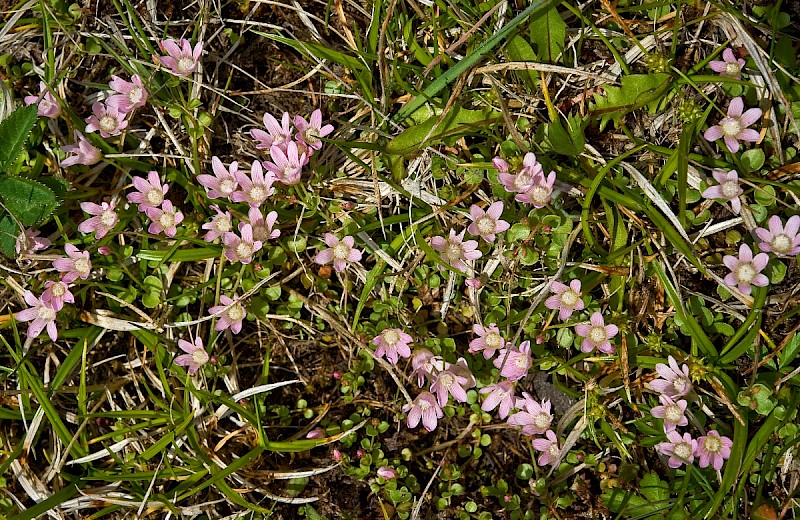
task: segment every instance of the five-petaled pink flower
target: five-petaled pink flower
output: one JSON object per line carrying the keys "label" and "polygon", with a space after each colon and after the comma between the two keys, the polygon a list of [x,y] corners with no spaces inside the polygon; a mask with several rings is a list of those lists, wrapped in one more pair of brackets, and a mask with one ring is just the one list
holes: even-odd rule
{"label": "five-petaled pink flower", "polygon": [[320,138],[325,137],[334,131],[334,127],[330,124],[322,125],[322,114],[320,110],[316,109],[312,113],[308,122],[297,114],[294,119],[294,124],[298,132],[294,135],[298,141],[306,145],[309,157],[315,151],[320,149],[322,145]]}
{"label": "five-petaled pink flower", "polygon": [[484,387],[478,391],[482,394],[488,394],[481,405],[481,409],[487,412],[499,407],[498,414],[501,419],[505,419],[516,405],[516,400],[514,394],[514,384],[509,381],[503,381],[501,382]]}
{"label": "five-petaled pink flower", "polygon": [[444,370],[440,371],[433,377],[433,381],[430,388],[431,392],[436,394],[438,400],[438,404],[443,407],[447,404],[449,395],[452,395],[457,402],[466,402],[467,399],[466,388],[470,387],[468,379],[453,369],[454,365],[450,365]]}
{"label": "five-petaled pink flower", "polygon": [[664,429],[667,433],[675,430],[677,426],[685,426],[689,423],[685,413],[688,404],[686,400],[681,400],[675,401],[666,395],[662,394],[658,397],[662,405],[651,408],[651,414],[656,418],[663,419],[664,423]]}
{"label": "five-petaled pink flower", "polygon": [[473,221],[467,228],[468,232],[476,236],[480,236],[488,242],[494,242],[496,234],[507,230],[511,226],[508,222],[500,219],[504,206],[502,201],[498,201],[491,204],[487,210],[484,210],[474,203],[470,208],[470,213]]}
{"label": "five-petaled pink flower", "polygon": [[51,241],[46,238],[39,237],[41,231],[28,228],[22,231],[16,240],[15,250],[18,255],[22,253],[26,255],[30,255],[38,251],[46,249],[51,246]]}
{"label": "five-petaled pink flower", "polygon": [[261,163],[254,161],[251,166],[251,171],[250,176],[241,171],[236,171],[234,174],[236,179],[240,186],[240,190],[233,192],[230,197],[234,202],[246,202],[253,207],[259,207],[275,192],[275,188],[272,186],[275,180],[274,176],[270,171],[265,176]]}
{"label": "five-petaled pink flower", "polygon": [[239,225],[240,237],[233,232],[226,232],[223,236],[223,243],[226,247],[224,255],[232,262],[238,261],[244,264],[252,263],[253,255],[262,248],[262,242],[254,239],[252,225],[245,223]]}
{"label": "five-petaled pink flower", "polygon": [[411,351],[409,346],[413,339],[410,335],[397,328],[387,328],[372,339],[372,343],[376,346],[375,355],[380,358],[385,355],[387,360],[392,364],[397,364],[399,357],[408,358],[411,356]]}
{"label": "five-petaled pink flower", "polygon": [[100,150],[91,144],[83,134],[75,129],[74,134],[76,141],[75,143],[63,146],[62,149],[66,154],[74,154],[67,157],[58,164],[62,167],[68,167],[76,164],[89,165],[93,165],[102,159],[102,154]]}
{"label": "five-petaled pink flower", "polygon": [[292,141],[291,117],[288,112],[284,112],[280,123],[270,113],[265,113],[263,117],[263,122],[267,132],[260,129],[252,129],[250,132],[251,136],[257,141],[256,148],[269,150],[274,147],[285,150],[288,142]]}
{"label": "five-petaled pink flower", "polygon": [[202,42],[197,42],[192,50],[190,41],[186,39],[180,39],[180,46],[171,38],[159,42],[159,46],[162,51],[167,53],[167,56],[158,57],[158,59],[163,66],[168,68],[173,75],[184,77],[194,72],[197,68],[202,51]]}
{"label": "five-petaled pink flower", "polygon": [[518,193],[514,199],[525,204],[530,204],[537,208],[545,207],[550,201],[552,197],[554,184],[556,177],[555,171],[551,171],[546,177],[543,173],[537,174],[533,176],[530,186],[523,192]]}
{"label": "five-petaled pink flower", "polygon": [[429,392],[423,392],[416,397],[412,403],[403,406],[403,411],[407,413],[407,427],[414,428],[422,421],[423,427],[430,432],[436,428],[438,419],[443,417],[444,414],[435,397]]}
{"label": "five-petaled pink flower", "polygon": [[215,330],[220,331],[230,329],[232,333],[237,334],[241,331],[243,324],[243,320],[246,315],[246,310],[239,302],[225,295],[220,295],[220,305],[209,308],[209,314],[219,317],[215,325]]}
{"label": "five-petaled pink flower", "polygon": [[302,175],[302,167],[309,162],[305,153],[300,153],[297,145],[294,141],[290,141],[287,145],[285,149],[276,146],[271,149],[271,157],[272,161],[265,161],[263,164],[264,168],[272,172],[278,182],[289,185],[297,184],[300,180]]}
{"label": "five-petaled pink flower", "polygon": [[40,116],[54,119],[60,116],[62,112],[60,104],[48,88],[45,82],[41,81],[39,83],[41,99],[39,99],[39,95],[33,95],[25,96],[23,100],[26,106],[31,105],[38,102],[37,115]]}
{"label": "five-petaled pink flower", "polygon": [[[280,229],[273,229],[277,221],[278,215],[276,211],[269,212],[265,218],[259,209],[254,207],[250,207],[248,214],[249,223],[252,227],[252,232],[254,240],[262,242],[262,244],[268,240],[272,240],[280,236]],[[240,232],[244,224],[240,222],[239,227]]]}
{"label": "five-petaled pink flower", "polygon": [[657,392],[667,396],[673,399],[685,396],[692,390],[692,386],[688,364],[683,364],[681,368],[673,356],[668,356],[668,364],[659,363],[654,366],[660,378],[654,380],[649,383],[650,388]]}
{"label": "five-petaled pink flower", "polygon": [[716,72],[721,76],[731,77],[737,79],[741,79],[741,73],[746,61],[741,58],[737,59],[730,48],[726,48],[722,53],[723,61],[715,60],[710,62],[709,64],[712,70]]}
{"label": "five-petaled pink flower", "polygon": [[473,332],[479,336],[472,340],[469,345],[469,353],[474,354],[483,351],[483,355],[486,360],[493,357],[497,350],[502,349],[505,345],[505,339],[500,335],[500,329],[492,322],[487,328],[478,324],[473,325]]}
{"label": "five-petaled pink flower", "polygon": [[522,378],[527,374],[532,363],[530,351],[530,341],[526,340],[520,344],[519,348],[511,347],[500,349],[498,357],[493,362],[494,366],[500,369],[500,375],[507,378],[510,381],[516,381]]}
{"label": "five-petaled pink flower", "polygon": [[230,232],[233,228],[232,217],[229,211],[223,211],[216,205],[209,206],[216,212],[216,215],[212,217],[211,221],[202,225],[202,229],[209,230],[204,237],[204,241],[211,242],[223,236],[226,232]]}
{"label": "five-petaled pink flower", "polygon": [[518,173],[514,174],[509,173],[509,165],[502,159],[496,156],[492,161],[494,165],[499,171],[498,180],[504,187],[508,191],[514,193],[523,193],[529,190],[534,184],[534,177],[538,175],[543,175],[543,167],[537,160],[534,154],[529,152],[523,157],[523,164]]}
{"label": "five-petaled pink flower", "polygon": [[81,233],[88,233],[95,232],[95,238],[99,240],[103,237],[116,225],[119,220],[114,203],[103,202],[99,205],[91,202],[84,202],[80,204],[81,209],[93,216],[79,224],[78,229]]}
{"label": "five-petaled pink flower", "polygon": [[729,458],[731,453],[732,441],[727,436],[722,436],[715,430],[711,430],[704,436],[697,438],[697,445],[694,454],[698,459],[698,464],[701,468],[705,468],[710,464],[716,470],[721,470],[725,460]]}
{"label": "five-petaled pink flower", "polygon": [[211,199],[220,198],[230,198],[239,186],[236,177],[238,170],[238,161],[233,161],[227,169],[222,162],[217,156],[212,156],[212,170],[214,175],[202,174],[197,176],[198,182],[207,189],[207,197]]}
{"label": "five-petaled pink flower", "polygon": [[138,211],[146,213],[148,208],[155,208],[160,206],[164,202],[164,198],[169,188],[167,183],[162,184],[157,171],[150,171],[146,181],[144,178],[136,176],[132,180],[134,187],[137,191],[127,195],[127,200],[132,203],[138,204]]}
{"label": "five-petaled pink flower", "polygon": [[697,441],[693,439],[689,433],[684,433],[682,437],[677,431],[671,431],[666,433],[668,441],[657,444],[657,450],[664,455],[669,457],[668,462],[669,467],[675,469],[679,468],[683,463],[688,465],[692,463],[697,449]]}
{"label": "five-petaled pink flower", "polygon": [[157,234],[163,231],[167,237],[174,237],[177,232],[177,225],[183,221],[184,215],[180,211],[175,208],[170,200],[164,200],[160,207],[146,207],[145,212],[152,221],[147,231],[152,234]]}
{"label": "five-petaled pink flower", "polygon": [[112,79],[109,83],[109,87],[117,93],[108,98],[106,102],[108,106],[116,108],[121,113],[126,114],[145,105],[148,97],[148,93],[138,75],[133,75],[130,82],[124,80],[116,75],[112,75]]}
{"label": "five-petaled pink flower", "polygon": [[27,290],[24,293],[25,302],[31,307],[22,311],[18,312],[15,316],[18,321],[24,322],[31,321],[28,328],[27,333],[29,338],[36,338],[46,327],[48,335],[53,342],[57,339],[56,317],[57,311],[48,303],[39,298],[35,297],[31,291]]}
{"label": "five-petaled pink flower", "polygon": [[86,251],[80,252],[75,245],[68,243],[64,246],[68,258],[59,258],[53,261],[53,265],[56,270],[62,273],[62,281],[69,284],[79,278],[86,280],[90,275],[92,266],[89,253]]}
{"label": "five-petaled pink flower", "polygon": [[[462,271],[467,271],[468,267],[465,260],[476,260],[482,256],[482,252],[477,249],[479,243],[474,240],[463,241],[466,229],[457,234],[452,228],[447,239],[440,236],[433,237],[430,242],[432,248],[441,253],[442,260],[456,269]],[[445,270],[440,265],[439,270]]]}
{"label": "five-petaled pink flower", "polygon": [[334,269],[338,272],[343,272],[346,268],[348,263],[357,263],[361,261],[362,257],[362,252],[354,247],[354,238],[351,236],[347,236],[340,240],[336,236],[331,233],[325,233],[324,240],[328,248],[321,251],[315,256],[314,261],[319,264],[323,265],[333,262]]}
{"label": "five-petaled pink flower", "polygon": [[543,434],[549,429],[553,419],[551,411],[551,404],[549,400],[543,400],[541,404],[533,399],[531,395],[523,391],[523,399],[517,399],[516,408],[524,408],[524,410],[513,414],[508,418],[508,424],[512,426],[522,426],[521,434],[529,436]]}
{"label": "five-petaled pink flower", "polygon": [[583,323],[576,325],[575,329],[578,336],[585,338],[581,345],[581,351],[587,353],[596,349],[606,354],[613,354],[616,350],[609,340],[617,335],[619,331],[618,327],[612,324],[605,325],[603,315],[599,312],[594,312],[590,318],[590,323]]}
{"label": "five-petaled pink flower", "polygon": [[759,253],[754,257],[751,248],[746,244],[741,244],[739,250],[739,257],[728,255],[723,256],[723,262],[731,271],[723,280],[725,284],[730,287],[737,286],[739,291],[743,294],[748,295],[752,292],[752,286],[762,287],[768,285],[769,279],[761,271],[766,268],[769,261],[769,256],[765,253]]}
{"label": "five-petaled pink flower", "polygon": [[549,464],[553,464],[559,459],[560,451],[558,444],[558,440],[555,434],[552,430],[548,430],[545,434],[545,438],[532,439],[532,445],[535,450],[542,452],[537,461],[538,466],[544,466]]}
{"label": "five-petaled pink flower", "polygon": [[118,135],[128,126],[128,122],[125,118],[126,114],[122,113],[116,108],[100,102],[97,102],[92,105],[92,112],[94,113],[85,120],[87,124],[85,128],[85,133],[90,133],[98,131],[103,138],[107,138]]}
{"label": "five-petaled pink flower", "polygon": [[730,201],[732,210],[735,214],[739,214],[741,210],[741,203],[739,196],[743,194],[743,191],[739,184],[738,173],[735,169],[726,173],[723,169],[714,169],[711,174],[719,184],[709,187],[703,191],[702,196],[711,199],[724,199]]}
{"label": "five-petaled pink flower", "polygon": [[788,219],[784,227],[779,216],[773,215],[768,222],[768,229],[759,227],[755,229],[755,233],[761,241],[758,245],[760,250],[766,252],[771,252],[779,256],[795,256],[800,254],[800,220],[800,216],[794,215]]}
{"label": "five-petaled pink flower", "polygon": [[187,367],[190,375],[194,375],[203,365],[209,361],[209,356],[205,349],[202,339],[197,337],[194,343],[181,339],[178,340],[178,347],[186,353],[176,357],[173,362],[177,365]]}
{"label": "five-petaled pink flower", "polygon": [[756,123],[762,114],[762,110],[758,108],[753,108],[749,109],[743,113],[744,103],[741,97],[737,97],[731,100],[726,116],[716,125],[711,127],[705,131],[704,136],[708,141],[715,141],[722,138],[726,146],[731,153],[736,153],[739,149],[739,141],[754,142],[758,141],[759,137],[759,132],[748,127]]}
{"label": "five-petaled pink flower", "polygon": [[551,286],[552,295],[545,300],[545,306],[550,309],[555,310],[559,310],[559,317],[562,321],[568,319],[574,311],[578,311],[584,309],[584,303],[581,297],[581,280],[575,279],[571,281],[569,286],[555,280]]}
{"label": "five-petaled pink flower", "polygon": [[60,281],[47,281],[45,284],[45,289],[41,297],[41,301],[48,305],[56,311],[60,311],[64,306],[65,303],[74,303],[74,296],[69,289],[67,283]]}

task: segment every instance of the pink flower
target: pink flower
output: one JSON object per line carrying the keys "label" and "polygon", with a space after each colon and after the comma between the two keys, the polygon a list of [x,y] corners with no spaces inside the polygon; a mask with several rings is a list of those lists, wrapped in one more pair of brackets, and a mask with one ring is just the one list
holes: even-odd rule
{"label": "pink flower", "polygon": [[226,232],[223,236],[223,243],[226,247],[225,252],[225,256],[232,262],[238,261],[244,264],[252,263],[253,255],[262,248],[262,242],[254,239],[252,226],[249,224],[240,224],[239,229],[242,236],[240,237],[232,232]]}
{"label": "pink flower", "polygon": [[222,162],[217,156],[212,156],[212,170],[215,175],[203,174],[197,176],[198,182],[208,190],[207,195],[209,199],[224,198],[229,199],[239,186],[236,177],[238,170],[238,162],[233,161],[227,169]]}
{"label": "pink flower", "polygon": [[510,381],[516,381],[523,378],[527,374],[532,363],[530,351],[530,341],[525,341],[520,344],[518,349],[514,347],[500,349],[498,357],[493,362],[494,366],[500,369],[500,375],[507,378]]}
{"label": "pink flower", "polygon": [[165,183],[162,185],[157,171],[150,171],[146,180],[137,176],[132,179],[134,187],[137,191],[126,195],[129,202],[138,204],[138,211],[146,213],[147,209],[159,207],[162,203],[170,185]]}
{"label": "pink flower", "polygon": [[28,106],[38,102],[38,107],[37,112],[38,116],[45,117],[52,119],[58,118],[62,112],[61,107],[58,101],[50,91],[45,82],[39,81],[40,93],[44,93],[40,100],[38,95],[25,96],[23,100],[26,106]]}
{"label": "pink flower", "polygon": [[510,426],[522,426],[521,434],[529,436],[543,434],[549,429],[553,419],[551,411],[551,405],[549,400],[543,400],[541,404],[534,400],[528,392],[523,392],[523,399],[518,399],[516,405],[519,409],[524,406],[525,411],[522,411],[512,414],[507,421]]}
{"label": "pink flower", "polygon": [[190,375],[194,375],[203,365],[209,361],[209,356],[205,349],[202,339],[198,337],[193,344],[182,339],[178,339],[178,347],[186,353],[176,357],[173,362],[177,365],[187,367]]}
{"label": "pink flower", "polygon": [[312,155],[314,151],[321,149],[322,145],[320,138],[325,137],[333,132],[334,128],[330,123],[322,127],[322,115],[320,110],[316,109],[312,113],[308,122],[297,114],[294,119],[294,124],[298,131],[295,135],[296,139],[306,145],[309,155]]}
{"label": "pink flower", "polygon": [[430,388],[431,392],[436,394],[440,406],[445,406],[448,401],[448,395],[452,395],[457,402],[466,402],[467,398],[466,390],[469,386],[469,380],[455,371],[451,369],[452,365],[446,369],[437,373],[434,378]]}
{"label": "pink flower", "polygon": [[481,406],[481,409],[488,412],[493,410],[499,406],[498,414],[501,419],[505,419],[516,405],[514,394],[514,384],[508,381],[504,381],[499,383],[487,386],[478,390],[482,394],[489,394],[484,400]]}
{"label": "pink flower", "polygon": [[651,408],[651,414],[656,418],[663,419],[665,432],[670,432],[675,430],[677,426],[686,426],[689,420],[684,416],[687,406],[687,400],[680,400],[676,402],[666,395],[663,394],[658,397],[662,405]]}
{"label": "pink flower", "polygon": [[755,233],[762,240],[758,245],[760,250],[766,252],[772,252],[779,256],[795,256],[800,253],[800,234],[797,233],[800,229],[800,216],[794,215],[787,220],[785,227],[784,227],[779,216],[773,215],[768,222],[768,230],[760,227],[756,228]]}
{"label": "pink flower", "polygon": [[671,431],[666,433],[668,441],[659,443],[656,449],[664,455],[669,457],[668,462],[669,467],[674,469],[678,468],[683,464],[691,464],[694,459],[695,453],[697,449],[697,441],[693,439],[689,433],[684,433],[683,437],[676,431]]}
{"label": "pink flower", "polygon": [[25,302],[31,307],[15,314],[15,318],[19,321],[24,322],[31,321],[27,331],[28,338],[36,338],[46,327],[48,335],[53,342],[57,339],[56,319],[57,311],[47,302],[35,297],[31,291],[26,290],[24,294]]}
{"label": "pink flower", "polygon": [[759,132],[753,129],[746,128],[757,122],[763,113],[760,108],[752,108],[743,113],[744,105],[743,101],[741,97],[735,97],[730,103],[727,113],[727,117],[723,118],[717,125],[711,127],[705,131],[704,136],[708,141],[716,141],[722,137],[726,146],[731,153],[736,153],[739,149],[739,145],[738,141],[755,142],[759,140]]}
{"label": "pink flower", "polygon": [[85,133],[92,133],[98,131],[103,138],[107,138],[118,135],[128,126],[128,122],[125,118],[126,114],[122,113],[116,108],[100,102],[96,102],[92,106],[93,115],[89,116],[86,120],[87,125],[85,128]]}
{"label": "pink flower", "polygon": [[56,270],[62,273],[62,281],[68,284],[73,282],[79,278],[86,280],[90,275],[92,266],[89,253],[85,251],[81,253],[74,244],[67,243],[64,248],[68,258],[60,258],[53,261],[53,265]]}
{"label": "pink flower", "polygon": [[515,196],[515,200],[526,204],[530,204],[537,208],[541,208],[549,204],[552,197],[554,183],[556,178],[556,172],[552,170],[546,178],[543,174],[537,174],[532,177],[531,185],[523,192],[519,193]]}
{"label": "pink flower", "polygon": [[523,193],[529,190],[534,185],[534,177],[538,175],[543,175],[543,169],[540,163],[536,159],[535,154],[528,152],[523,159],[523,166],[517,174],[512,174],[508,173],[509,165],[503,160],[498,157],[493,159],[493,163],[500,172],[498,175],[498,181],[504,186],[507,191],[514,193],[514,192]]}
{"label": "pink flower", "polygon": [[386,356],[387,360],[392,364],[397,364],[399,357],[408,358],[412,355],[409,345],[413,340],[411,336],[398,328],[387,328],[372,339],[372,343],[376,346],[375,355],[378,357]]}
{"label": "pink flower", "polygon": [[220,305],[209,308],[209,314],[219,316],[215,326],[215,330],[220,331],[230,329],[232,333],[237,334],[241,331],[244,317],[246,316],[246,312],[244,308],[241,304],[227,296],[221,294],[220,299]]}
{"label": "pink flower", "polygon": [[503,202],[497,201],[490,205],[486,212],[478,206],[474,204],[470,207],[470,213],[473,221],[466,230],[473,235],[480,236],[488,242],[494,242],[496,234],[507,230],[511,225],[507,222],[500,219],[504,207]]}
{"label": "pink flower", "polygon": [[444,360],[439,356],[434,356],[431,352],[426,349],[417,349],[414,353],[411,359],[412,369],[412,377],[416,377],[419,388],[424,385],[426,379],[432,381],[434,370],[443,370],[445,366]]}
{"label": "pink flower", "polygon": [[77,164],[88,165],[92,165],[98,162],[102,159],[102,154],[100,150],[92,145],[81,132],[75,129],[74,134],[76,142],[73,144],[63,146],[62,149],[66,154],[75,154],[66,158],[58,164],[62,167],[68,167]]}
{"label": "pink flower", "polygon": [[382,466],[376,471],[377,475],[385,479],[393,479],[397,477],[396,471],[392,468],[386,466]]}
{"label": "pink flower", "polygon": [[116,108],[121,114],[126,114],[145,105],[148,98],[148,93],[138,75],[133,75],[130,82],[126,81],[115,75],[112,75],[112,79],[109,83],[109,88],[118,93],[109,97],[106,101],[107,105]]}
{"label": "pink flower", "polygon": [[275,190],[272,186],[275,180],[274,176],[271,172],[265,176],[262,166],[258,161],[254,161],[251,166],[251,174],[248,176],[239,170],[234,173],[235,177],[239,184],[241,189],[232,193],[230,197],[235,202],[247,202],[250,206],[259,207],[273,194]]}
{"label": "pink flower", "polygon": [[415,429],[422,419],[423,427],[430,432],[436,428],[438,419],[443,417],[443,412],[436,399],[430,392],[423,392],[414,399],[413,403],[404,405],[402,410],[407,413],[407,426]]}
{"label": "pink flower", "polygon": [[202,43],[197,41],[193,50],[189,41],[186,39],[180,39],[180,47],[172,38],[160,41],[159,46],[162,51],[167,53],[167,56],[158,57],[158,59],[163,66],[168,68],[173,75],[184,77],[194,72],[197,68],[202,51]]}
{"label": "pink flower", "polygon": [[699,458],[698,464],[702,469],[711,464],[715,470],[720,470],[724,464],[724,460],[729,459],[731,452],[732,442],[727,436],[720,436],[716,430],[711,430],[704,436],[697,438],[697,445],[694,451],[694,455]]}
{"label": "pink flower", "polygon": [[465,281],[465,285],[466,285],[475,289],[479,289],[481,288],[483,284],[480,278],[467,278]]}
{"label": "pink flower", "polygon": [[93,216],[79,224],[78,229],[81,233],[88,233],[95,232],[95,239],[99,240],[107,234],[118,222],[118,217],[114,203],[101,202],[101,206],[91,202],[85,202],[80,204],[81,209]]}
{"label": "pink flower", "polygon": [[167,237],[174,237],[177,232],[177,225],[183,221],[184,217],[182,213],[174,207],[170,200],[164,200],[160,208],[147,207],[145,211],[147,215],[152,221],[147,231],[152,234],[157,234],[163,231]]}
{"label": "pink flower", "polygon": [[716,72],[721,76],[732,77],[737,79],[741,79],[741,72],[745,64],[745,60],[740,58],[737,60],[731,49],[727,48],[722,53],[723,61],[711,61],[709,64],[712,70]]}
{"label": "pink flower", "polygon": [[701,195],[706,198],[723,199],[730,201],[732,209],[735,214],[739,214],[741,210],[741,203],[739,196],[743,194],[743,191],[739,184],[738,173],[734,170],[726,172],[720,169],[714,169],[711,174],[719,184],[708,188]]}
{"label": "pink flower", "polygon": [[315,256],[314,261],[319,264],[323,265],[333,262],[334,269],[338,272],[343,272],[346,268],[348,263],[358,263],[362,258],[362,252],[354,248],[354,238],[351,236],[346,236],[340,241],[337,237],[330,233],[325,233],[324,240],[328,248],[321,251]]}
{"label": "pink flower", "polygon": [[581,280],[575,279],[571,281],[569,286],[555,280],[551,286],[552,296],[548,297],[545,302],[546,307],[553,310],[559,310],[559,317],[562,321],[568,319],[574,311],[584,309],[584,303],[581,297]]}
{"label": "pink flower", "polygon": [[590,318],[590,324],[583,323],[576,325],[575,329],[577,334],[585,339],[581,346],[581,351],[587,353],[596,349],[606,354],[613,354],[616,350],[609,340],[618,334],[619,330],[617,326],[612,324],[606,326],[601,312],[594,312]]}
{"label": "pink flower", "polygon": [[263,166],[273,174],[278,182],[289,185],[297,184],[300,180],[302,175],[302,168],[308,161],[306,154],[298,152],[298,146],[294,141],[290,141],[286,146],[285,153],[281,147],[275,146],[271,147],[271,154],[272,162],[268,161],[263,162]]}
{"label": "pink flower", "polygon": [[746,244],[741,244],[739,250],[739,257],[737,258],[731,255],[724,255],[723,262],[731,271],[723,280],[725,284],[730,287],[737,286],[739,290],[742,294],[749,295],[752,290],[751,285],[762,287],[768,285],[769,281],[767,277],[760,272],[767,267],[769,260],[767,253],[759,253],[754,257],[750,247]]}
{"label": "pink flower", "polygon": [[545,433],[546,438],[538,438],[532,440],[532,445],[535,450],[543,453],[541,454],[536,463],[540,466],[544,466],[555,463],[558,459],[560,454],[560,449],[558,445],[558,440],[555,434],[552,430],[548,430]]}
{"label": "pink flower", "polygon": [[211,208],[217,213],[211,220],[211,221],[202,225],[202,229],[209,230],[204,237],[204,240],[208,242],[212,242],[218,238],[222,237],[226,232],[230,232],[233,228],[232,217],[229,211],[224,212],[216,205],[211,205]]}
{"label": "pink flower", "polygon": [[[466,230],[462,230],[458,235],[452,228],[447,239],[437,236],[432,238],[430,242],[433,249],[441,253],[441,259],[454,268],[461,271],[467,271],[468,267],[465,260],[476,260],[482,256],[482,252],[477,249],[479,243],[474,240],[463,241]],[[441,266],[438,267],[443,270]]]}
{"label": "pink flower", "polygon": [[16,238],[15,250],[18,255],[22,253],[29,255],[41,250],[47,249],[51,244],[50,240],[46,238],[39,238],[41,231],[27,228]]}
{"label": "pink flower", "polygon": [[676,359],[669,355],[668,360],[669,366],[662,363],[655,364],[655,369],[661,378],[653,380],[649,384],[650,388],[657,392],[667,396],[673,399],[685,396],[692,390],[692,385],[688,367],[685,363],[679,368]]}
{"label": "pink flower", "polygon": [[[278,237],[280,234],[280,229],[273,229],[278,217],[277,211],[271,211],[265,218],[259,209],[251,206],[248,214],[249,222],[252,228],[252,232],[254,240],[262,242],[262,244],[267,241]],[[240,233],[244,224],[240,222],[239,227]]]}
{"label": "pink flower", "polygon": [[67,283],[60,281],[47,281],[45,284],[45,290],[42,294],[41,301],[48,305],[57,312],[63,309],[65,303],[74,303],[74,296],[69,289]]}
{"label": "pink flower", "polygon": [[509,167],[508,163],[500,157],[493,157],[492,162],[493,166],[501,173],[508,173]]}
{"label": "pink flower", "polygon": [[317,428],[310,430],[306,435],[306,439],[317,439],[324,438],[326,434],[326,431],[322,428]]}
{"label": "pink flower", "polygon": [[265,113],[263,117],[263,122],[268,132],[258,129],[252,129],[250,132],[251,136],[258,142],[256,146],[257,149],[271,149],[275,147],[285,150],[288,142],[292,140],[291,118],[288,112],[284,112],[280,124],[270,113]]}
{"label": "pink flower", "polygon": [[491,358],[497,351],[505,346],[505,340],[500,334],[499,328],[492,322],[488,327],[484,327],[478,324],[473,325],[473,332],[479,336],[470,342],[468,353],[475,354],[483,350],[483,355],[485,359]]}

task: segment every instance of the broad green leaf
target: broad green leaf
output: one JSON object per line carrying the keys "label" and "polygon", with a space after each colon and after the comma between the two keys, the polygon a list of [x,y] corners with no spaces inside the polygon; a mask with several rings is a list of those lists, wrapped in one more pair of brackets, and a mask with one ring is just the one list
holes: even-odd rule
{"label": "broad green leaf", "polygon": [[535,51],[540,62],[554,63],[563,50],[565,43],[567,26],[558,12],[557,8],[554,6],[547,10],[545,14],[533,20],[529,27],[529,32],[531,41],[536,47]]}
{"label": "broad green leaf", "polygon": [[639,491],[648,501],[653,502],[666,501],[670,496],[668,484],[660,479],[658,475],[654,472],[648,472],[642,479],[639,484]]}
{"label": "broad green leaf", "polygon": [[24,226],[31,226],[49,216],[58,204],[56,197],[52,190],[39,182],[25,178],[0,175],[0,200],[8,211]]}
{"label": "broad green leaf", "polygon": [[794,361],[800,352],[800,334],[795,332],[782,350],[778,354],[779,367],[782,368],[788,365]]}
{"label": "broad green leaf", "polygon": [[559,119],[552,122],[546,125],[546,129],[547,137],[553,151],[560,154],[570,156],[578,156],[583,152],[585,141],[582,125],[580,119],[571,117],[564,122]]}
{"label": "broad green leaf", "polygon": [[5,171],[21,152],[29,134],[38,118],[37,112],[38,108],[36,104],[31,105],[19,108],[13,112],[6,118],[0,122],[0,172]]}
{"label": "broad green leaf", "polygon": [[16,256],[15,245],[16,247],[16,240],[21,230],[19,228],[17,224],[14,220],[8,213],[0,211],[0,251],[6,256],[12,258]]}
{"label": "broad green leaf", "polygon": [[765,161],[765,153],[760,149],[759,148],[748,150],[743,153],[741,158],[743,163],[749,170],[754,172],[758,170],[764,165]]}
{"label": "broad green leaf", "polygon": [[621,86],[605,86],[605,95],[595,94],[594,102],[591,106],[591,115],[600,117],[600,130],[602,130],[611,119],[616,121],[624,115],[641,107],[647,106],[651,113],[655,111],[658,103],[671,82],[671,75],[664,73],[655,74],[634,74],[623,76],[621,80]]}
{"label": "broad green leaf", "polygon": [[480,125],[487,124],[495,113],[492,109],[470,110],[456,106],[443,118],[439,115],[434,115],[422,123],[406,129],[388,143],[386,150],[389,154],[403,155],[416,151],[438,140],[470,131]]}
{"label": "broad green leaf", "polygon": [[[509,40],[508,44],[504,47],[504,51],[506,58],[509,62],[537,62],[537,57],[531,45],[520,35],[516,35]],[[522,79],[530,87],[534,87],[537,81],[537,77],[534,71],[521,70],[515,72],[518,77]]]}

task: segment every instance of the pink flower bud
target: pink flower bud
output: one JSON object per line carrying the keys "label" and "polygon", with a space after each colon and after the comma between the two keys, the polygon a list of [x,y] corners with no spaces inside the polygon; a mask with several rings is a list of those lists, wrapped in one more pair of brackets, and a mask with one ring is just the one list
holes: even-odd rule
{"label": "pink flower bud", "polygon": [[335,461],[340,462],[343,460],[343,456],[341,452],[337,449],[333,449],[332,452],[332,456]]}
{"label": "pink flower bud", "polygon": [[110,247],[106,246],[102,246],[98,248],[98,252],[103,255],[106,256],[110,255],[112,251]]}
{"label": "pink flower bud", "polygon": [[333,374],[333,378],[336,380],[340,380],[342,377],[342,375],[340,371],[334,371]]}
{"label": "pink flower bud", "polygon": [[394,469],[389,467],[383,466],[378,469],[377,472],[378,476],[382,477],[386,479],[394,479],[397,475]]}
{"label": "pink flower bud", "polygon": [[478,278],[470,278],[465,281],[466,285],[473,288],[478,289],[482,287],[482,283],[480,279]]}
{"label": "pink flower bud", "polygon": [[306,438],[309,439],[316,439],[323,438],[325,435],[325,430],[321,428],[315,428],[307,433]]}
{"label": "pink flower bud", "polygon": [[362,449],[358,449],[356,453],[356,457],[360,458],[364,456],[367,453]]}

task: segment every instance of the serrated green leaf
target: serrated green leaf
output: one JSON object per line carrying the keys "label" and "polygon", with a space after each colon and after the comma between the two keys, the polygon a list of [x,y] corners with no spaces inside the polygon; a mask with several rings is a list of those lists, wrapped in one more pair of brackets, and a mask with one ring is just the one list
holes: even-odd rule
{"label": "serrated green leaf", "polygon": [[21,152],[29,134],[38,118],[37,112],[38,108],[36,104],[31,105],[19,108],[13,112],[6,118],[0,122],[0,171],[5,171],[12,162],[18,157]]}
{"label": "serrated green leaf", "polygon": [[16,256],[15,245],[16,247],[16,240],[21,231],[16,223],[7,212],[0,212],[0,251],[7,257],[12,258]]}
{"label": "serrated green leaf", "polygon": [[25,178],[0,175],[0,199],[5,207],[5,210],[9,212],[25,226],[31,226],[49,216],[58,204],[56,197],[52,190],[39,182]]}
{"label": "serrated green leaf", "polygon": [[656,109],[658,101],[671,82],[671,75],[664,73],[655,74],[634,74],[623,76],[621,80],[621,86],[605,86],[605,95],[595,94],[594,101],[591,106],[591,115],[600,117],[600,130],[602,130],[610,120],[617,120],[624,115],[632,111],[645,106],[652,112]]}
{"label": "serrated green leaf", "polygon": [[648,501],[653,502],[666,501],[669,497],[669,488],[667,483],[661,480],[655,472],[649,472],[644,476],[640,482],[639,487],[640,492]]}
{"label": "serrated green leaf", "polygon": [[529,32],[531,41],[536,47],[536,52],[539,62],[554,63],[563,50],[565,43],[567,26],[561,17],[554,5],[552,8],[548,9],[544,15],[534,19],[529,26]]}

